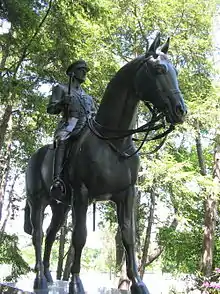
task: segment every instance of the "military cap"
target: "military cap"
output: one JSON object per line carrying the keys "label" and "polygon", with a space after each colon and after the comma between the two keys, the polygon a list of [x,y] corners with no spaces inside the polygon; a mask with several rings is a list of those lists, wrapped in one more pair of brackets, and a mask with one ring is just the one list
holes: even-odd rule
{"label": "military cap", "polygon": [[66,71],[66,74],[69,75],[74,71],[74,68],[84,68],[88,71],[87,72],[91,69],[89,69],[87,63],[83,60],[79,60],[77,61],[76,61],[69,65]]}

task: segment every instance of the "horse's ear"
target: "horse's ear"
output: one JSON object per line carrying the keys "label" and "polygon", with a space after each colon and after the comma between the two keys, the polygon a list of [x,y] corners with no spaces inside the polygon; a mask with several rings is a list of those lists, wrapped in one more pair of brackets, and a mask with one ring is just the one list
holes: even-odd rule
{"label": "horse's ear", "polygon": [[156,52],[156,49],[159,47],[160,43],[160,32],[158,32],[155,38],[148,51],[149,52]]}
{"label": "horse's ear", "polygon": [[167,54],[169,48],[170,38],[169,36],[165,44],[162,46],[161,51],[162,52],[166,54]]}

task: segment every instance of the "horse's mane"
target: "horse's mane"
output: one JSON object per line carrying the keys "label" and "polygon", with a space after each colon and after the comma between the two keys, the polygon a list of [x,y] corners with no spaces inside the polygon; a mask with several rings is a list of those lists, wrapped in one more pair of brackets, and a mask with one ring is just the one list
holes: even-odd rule
{"label": "horse's mane", "polygon": [[155,54],[160,56],[161,60],[169,60],[167,55],[164,53],[160,51],[156,52],[158,53],[153,52],[149,52],[145,55],[140,56],[134,59],[123,66],[115,75],[111,80],[108,85],[105,91],[104,95],[103,100],[105,100],[105,97],[114,96],[115,96],[116,91],[118,94],[120,91],[124,91],[124,89],[130,89],[133,85],[133,80],[134,76],[143,60],[149,56],[154,55],[156,55]]}
{"label": "horse's mane", "polygon": [[114,96],[116,92],[117,93],[118,93],[125,90],[123,89],[130,89],[132,85],[133,85],[132,80],[139,67],[140,63],[141,63],[145,56],[139,56],[126,64],[119,70],[111,80],[108,85],[105,91],[104,95],[103,100],[108,96],[108,97],[113,95]]}
{"label": "horse's mane", "polygon": [[[156,52],[147,52],[147,54],[138,57],[129,62],[122,67],[115,75],[111,80],[107,86],[104,94],[98,111],[96,116],[97,120],[102,122],[104,125],[106,121],[110,121],[115,119],[114,114],[107,113],[111,110],[121,108],[122,105],[125,105],[125,101],[127,101],[132,98],[134,102],[139,100],[139,96],[137,96],[135,80],[136,75],[141,66],[143,62],[147,57],[156,55],[161,57],[161,59],[165,59],[166,57],[164,53],[160,52],[154,53]],[[122,114],[122,109],[121,112]]]}

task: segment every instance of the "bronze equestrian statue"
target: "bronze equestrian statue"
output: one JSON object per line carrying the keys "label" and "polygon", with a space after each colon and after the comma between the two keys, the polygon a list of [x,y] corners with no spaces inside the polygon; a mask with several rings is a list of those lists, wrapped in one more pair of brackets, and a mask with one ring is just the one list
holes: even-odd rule
{"label": "bronze equestrian statue", "polygon": [[[82,130],[78,140],[69,140],[69,145],[66,151],[62,178],[66,187],[65,201],[60,202],[50,197],[50,189],[53,178],[53,161],[54,151],[53,146],[48,145],[41,148],[32,156],[28,164],[26,175],[27,204],[25,210],[25,223],[24,228],[26,232],[32,235],[36,258],[34,289],[47,289],[47,282],[53,282],[49,270],[49,264],[51,249],[57,232],[63,223],[71,203],[73,224],[72,245],[74,249],[74,258],[71,269],[71,280],[69,284],[69,293],[85,293],[80,276],[80,269],[81,253],[86,241],[86,217],[88,205],[95,200],[110,200],[116,203],[118,221],[126,254],[127,275],[131,282],[131,294],[148,294],[149,292],[139,275],[135,255],[135,230],[134,205],[136,200],[135,193],[135,184],[138,176],[139,160],[138,152],[133,143],[132,136],[135,132],[143,132],[145,141],[165,137],[172,130],[174,125],[183,122],[186,114],[186,109],[182,95],[178,85],[176,70],[167,57],[167,53],[169,45],[169,38],[159,51],[160,41],[160,35],[158,34],[150,47],[143,56],[140,56],[129,62],[118,71],[108,85],[95,118],[88,118],[86,126]],[[143,101],[151,111],[151,120],[141,127],[134,130],[137,106],[139,101]],[[44,210],[47,205],[51,205],[52,213],[52,219],[46,235],[44,254],[42,259],[42,243],[43,235],[42,226]],[[164,126],[164,117],[167,121]],[[160,133],[163,128],[164,132]]]}

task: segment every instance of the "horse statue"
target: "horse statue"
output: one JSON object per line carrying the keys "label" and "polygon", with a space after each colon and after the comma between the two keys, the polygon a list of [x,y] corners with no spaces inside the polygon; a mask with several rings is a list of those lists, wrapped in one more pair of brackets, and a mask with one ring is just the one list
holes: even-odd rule
{"label": "horse statue", "polygon": [[[61,203],[50,198],[50,189],[52,178],[53,146],[49,145],[43,146],[30,158],[26,172],[26,186],[27,200],[25,210],[25,220],[24,229],[26,233],[31,234],[36,257],[34,289],[47,289],[47,282],[53,282],[49,269],[49,263],[52,246],[58,231],[63,224],[68,211],[72,209],[73,232],[72,237],[72,245],[74,249],[74,256],[71,268],[71,279],[69,285],[69,294],[85,293],[80,276],[80,263],[82,250],[85,244],[87,235],[86,224],[86,218],[88,205],[95,201],[111,200],[116,204],[117,210],[118,223],[121,230],[122,241],[126,252],[126,261],[127,275],[131,282],[131,294],[146,294],[150,292],[139,276],[135,255],[135,219],[134,215],[135,193],[135,184],[137,179],[139,166],[139,156],[138,152],[140,148],[136,149],[132,139],[132,133],[143,132],[144,136],[143,142],[148,140],[149,136],[153,139],[165,137],[172,130],[174,125],[183,122],[187,111],[177,80],[177,72],[167,56],[169,45],[169,38],[159,51],[160,41],[160,35],[158,34],[145,54],[134,59],[122,67],[110,81],[106,89],[95,119],[88,119],[88,123],[77,140],[70,141],[70,147],[68,152],[63,175],[67,188],[65,201]],[[151,113],[151,119],[144,125],[134,130],[136,121],[137,107],[139,101],[143,101],[148,107]],[[46,232],[44,254],[42,259],[42,243],[43,235],[42,226],[44,211],[47,205],[50,205],[52,212],[51,222]],[[165,131],[157,135],[160,128]]]}

